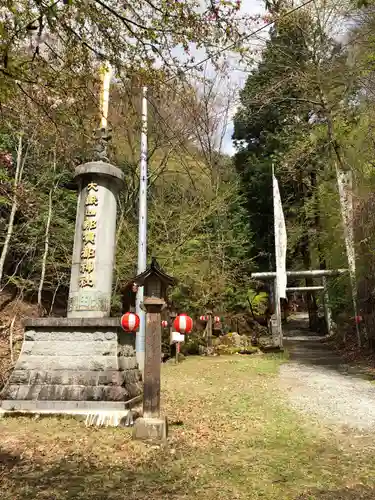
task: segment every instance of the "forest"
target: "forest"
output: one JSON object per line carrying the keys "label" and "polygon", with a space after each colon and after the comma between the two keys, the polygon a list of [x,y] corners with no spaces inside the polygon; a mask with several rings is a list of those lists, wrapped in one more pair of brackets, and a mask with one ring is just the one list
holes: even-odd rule
{"label": "forest", "polygon": [[[314,0],[294,7],[290,1],[265,1],[266,16],[243,15],[240,1],[199,2],[166,0],[133,2],[103,1],[28,2],[11,0],[0,9],[0,264],[2,364],[7,367],[14,361],[13,340],[9,343],[9,334],[20,341],[20,322],[25,315],[61,315],[66,313],[77,198],[71,187],[74,167],[93,158],[99,119],[100,66],[108,60],[115,69],[110,95],[109,122],[111,129],[108,158],[126,174],[126,189],[120,193],[117,232],[117,248],[112,315],[121,313],[121,286],[136,274],[142,86],[148,85],[148,164],[149,168],[148,217],[148,250],[179,283],[171,297],[177,308],[198,317],[208,306],[228,317],[249,313],[248,302],[259,285],[251,279],[251,272],[274,270],[272,165],[279,182],[288,236],[287,270],[348,268],[348,258],[355,262],[355,274],[330,280],[330,300],[340,340],[372,347],[375,333],[374,193],[374,40],[375,12],[371,1],[358,3],[338,0]],[[229,67],[223,49],[229,46],[246,72],[246,84],[238,93],[227,85]],[[223,142],[233,108],[235,112],[233,140],[236,152],[232,157],[223,153]],[[361,326],[360,338],[355,337],[353,291]],[[191,53],[192,43],[208,55],[201,64]],[[321,297],[308,296],[308,309],[318,308]],[[262,26],[267,36],[250,35]],[[216,68],[210,73],[207,61]],[[180,47],[178,57],[172,50]]]}
{"label": "forest", "polygon": [[[327,3],[314,3],[293,13],[275,24],[257,67],[252,71],[240,96],[241,104],[235,119],[234,139],[239,147],[234,162],[247,198],[246,203],[252,237],[251,254],[259,267],[272,268],[273,235],[271,231],[273,216],[272,199],[269,195],[270,177],[273,165],[280,182],[288,235],[288,269],[331,269],[350,268],[351,272],[330,282],[330,300],[338,327],[338,341],[354,341],[359,345],[372,344],[373,328],[373,249],[371,208],[372,204],[373,168],[373,10],[371,5],[354,5],[350,3],[331,2]],[[281,16],[283,5],[277,2],[267,5],[271,15]],[[316,299],[311,296],[307,298],[309,308],[316,308]],[[355,321],[361,325],[354,340],[353,335]],[[310,277],[305,285],[314,285]]]}

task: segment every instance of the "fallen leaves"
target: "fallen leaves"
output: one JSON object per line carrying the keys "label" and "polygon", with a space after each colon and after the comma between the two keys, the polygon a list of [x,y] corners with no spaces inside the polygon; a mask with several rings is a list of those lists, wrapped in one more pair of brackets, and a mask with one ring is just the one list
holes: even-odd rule
{"label": "fallen leaves", "polygon": [[83,423],[72,419],[42,418],[38,420],[24,418],[4,419],[0,422],[1,452],[12,458],[3,461],[1,479],[4,483],[2,500],[22,500],[26,498],[57,500],[75,499],[82,500],[121,500],[125,497],[130,500],[168,500],[197,499],[213,500],[244,499],[293,500],[309,488],[320,488],[322,479],[330,492],[345,485],[345,480],[355,471],[357,481],[367,485],[375,475],[372,440],[363,436],[345,436],[345,441],[339,441],[334,429],[316,429],[288,409],[276,383],[278,361],[273,356],[255,358],[240,358],[233,363],[233,358],[189,358],[179,366],[177,377],[175,366],[163,366],[162,408],[171,423],[168,447],[163,449],[132,441],[130,430],[86,428]]}

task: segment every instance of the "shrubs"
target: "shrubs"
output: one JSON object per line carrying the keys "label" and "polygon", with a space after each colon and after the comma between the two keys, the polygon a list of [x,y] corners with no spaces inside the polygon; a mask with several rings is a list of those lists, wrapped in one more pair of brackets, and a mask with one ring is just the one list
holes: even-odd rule
{"label": "shrubs", "polygon": [[244,354],[253,354],[259,351],[258,350],[257,348],[252,346],[244,348],[221,344],[215,347],[215,353],[221,355],[225,355]]}
{"label": "shrubs", "polygon": [[[230,332],[225,335],[220,336],[212,339],[212,347],[208,352],[206,341],[199,333],[194,333],[185,337],[185,342],[180,344],[180,353],[185,356],[192,355],[215,355],[253,354],[258,352],[258,348],[253,346],[251,343],[251,338],[246,335],[240,335],[235,332]],[[167,349],[167,345],[163,351]],[[175,355],[172,352],[172,357]],[[169,353],[168,357],[171,356]]]}
{"label": "shrubs", "polygon": [[251,338],[245,335],[240,335],[235,332],[231,332],[216,339],[215,338],[215,343],[214,352],[217,354],[227,355],[238,354],[252,354],[258,352],[257,348],[251,345]]}
{"label": "shrubs", "polygon": [[187,355],[199,355],[201,351],[200,345],[206,347],[206,343],[204,339],[196,334],[192,334],[190,335],[185,336],[185,342],[181,344],[180,351],[180,352],[186,356]]}

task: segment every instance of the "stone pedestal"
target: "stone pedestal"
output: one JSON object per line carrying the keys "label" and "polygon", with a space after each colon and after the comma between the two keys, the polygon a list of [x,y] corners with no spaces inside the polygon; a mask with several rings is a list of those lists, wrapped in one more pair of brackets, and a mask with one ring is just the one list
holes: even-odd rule
{"label": "stone pedestal", "polygon": [[6,386],[1,394],[0,408],[9,411],[44,412],[53,413],[94,413],[100,410],[125,410],[139,403],[142,390],[141,375],[138,369],[135,353],[135,338],[134,334],[124,332],[120,326],[120,318],[89,319],[49,318],[41,318],[26,321],[24,339],[21,353],[14,370]]}
{"label": "stone pedestal", "polygon": [[133,434],[133,439],[140,440],[147,442],[151,444],[166,444],[167,439],[168,435],[168,423],[166,418],[150,418],[144,417],[136,420],[134,427]]}
{"label": "stone pedestal", "polygon": [[75,179],[78,184],[79,190],[76,223],[68,307],[68,318],[93,318],[108,317],[110,313],[114,262],[115,254],[117,196],[124,183],[123,174],[117,167],[101,161],[97,161],[80,165],[75,172]]}

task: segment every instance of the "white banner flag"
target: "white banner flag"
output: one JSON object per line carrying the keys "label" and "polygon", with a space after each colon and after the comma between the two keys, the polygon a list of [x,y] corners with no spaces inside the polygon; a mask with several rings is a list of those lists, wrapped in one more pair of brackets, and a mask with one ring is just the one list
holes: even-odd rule
{"label": "white banner flag", "polygon": [[273,190],[274,212],[275,251],[276,265],[276,284],[279,298],[286,298],[287,277],[286,272],[286,262],[287,242],[287,238],[285,222],[279,189],[278,182],[275,176],[273,174]]}

